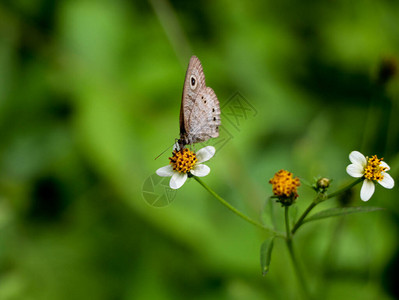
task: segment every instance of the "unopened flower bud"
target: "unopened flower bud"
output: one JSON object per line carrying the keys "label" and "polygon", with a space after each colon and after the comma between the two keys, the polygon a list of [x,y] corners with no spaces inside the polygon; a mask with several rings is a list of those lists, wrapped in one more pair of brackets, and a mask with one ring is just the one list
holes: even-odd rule
{"label": "unopened flower bud", "polygon": [[316,185],[317,189],[321,191],[324,191],[329,187],[331,180],[327,178],[321,178],[317,181]]}

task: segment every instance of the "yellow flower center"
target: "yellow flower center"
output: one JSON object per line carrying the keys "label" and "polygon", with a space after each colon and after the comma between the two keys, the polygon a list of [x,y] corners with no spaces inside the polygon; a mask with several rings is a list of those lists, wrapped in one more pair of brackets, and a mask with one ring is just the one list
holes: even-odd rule
{"label": "yellow flower center", "polygon": [[279,170],[269,182],[270,184],[271,182],[274,195],[280,197],[291,197],[293,196],[294,198],[298,197],[297,191],[297,187],[301,184],[298,178],[293,178],[293,174],[290,172],[283,170]]}
{"label": "yellow flower center", "polygon": [[171,164],[174,171],[177,171],[181,173],[188,173],[195,165],[197,161],[196,154],[185,147],[184,149],[177,151],[179,150],[174,150],[172,154],[174,155],[171,157],[169,157],[170,163]]}
{"label": "yellow flower center", "polygon": [[387,170],[387,168],[380,165],[383,158],[380,159],[375,155],[370,158],[368,158],[368,161],[366,166],[364,170],[364,177],[367,179],[375,181],[381,181],[384,177],[385,176],[381,173]]}

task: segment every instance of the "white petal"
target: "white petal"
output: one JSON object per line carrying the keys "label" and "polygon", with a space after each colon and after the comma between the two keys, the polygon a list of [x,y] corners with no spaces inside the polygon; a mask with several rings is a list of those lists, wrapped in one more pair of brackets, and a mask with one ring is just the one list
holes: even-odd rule
{"label": "white petal", "polygon": [[201,177],[208,175],[210,172],[210,168],[208,166],[201,164],[196,164],[192,170],[190,171],[194,176]]}
{"label": "white petal", "polygon": [[157,170],[156,169],[156,174],[162,177],[168,177],[173,175],[174,173],[173,169],[171,165],[167,165],[167,166],[162,167]]}
{"label": "white petal", "polygon": [[382,173],[384,177],[381,181],[378,182],[385,188],[390,189],[392,189],[394,186],[394,182],[393,178],[387,173],[383,172]]}
{"label": "white petal", "polygon": [[389,165],[385,162],[383,161],[380,162],[380,166],[387,168],[386,169],[386,171],[389,171],[390,169]]}
{"label": "white petal", "polygon": [[175,172],[174,173],[170,181],[170,184],[169,184],[172,189],[177,189],[179,188],[186,182],[187,178],[187,173],[183,173]]}
{"label": "white petal", "polygon": [[207,161],[213,157],[215,153],[216,150],[215,149],[213,146],[208,146],[201,149],[196,153],[197,159],[198,161],[196,162],[201,163]]}
{"label": "white petal", "polygon": [[349,175],[353,177],[358,178],[362,177],[364,173],[364,167],[361,166],[357,164],[351,164],[347,166],[346,170]]}
{"label": "white petal", "polygon": [[365,179],[362,186],[361,190],[360,195],[361,200],[366,201],[367,201],[370,199],[374,192],[375,188],[373,181],[366,179]]}
{"label": "white petal", "polygon": [[363,167],[365,167],[367,163],[365,156],[361,153],[357,151],[352,151],[349,156],[350,161],[354,164],[359,165]]}

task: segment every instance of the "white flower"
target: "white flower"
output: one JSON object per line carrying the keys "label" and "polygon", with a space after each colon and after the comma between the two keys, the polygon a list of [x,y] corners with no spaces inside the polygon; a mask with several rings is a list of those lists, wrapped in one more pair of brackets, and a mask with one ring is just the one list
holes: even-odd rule
{"label": "white flower", "polygon": [[172,189],[177,189],[181,187],[186,181],[189,174],[199,177],[207,176],[210,172],[210,169],[207,165],[200,164],[210,159],[214,156],[216,149],[212,146],[208,146],[201,149],[196,153],[193,152],[185,148],[181,150],[174,149],[173,156],[169,158],[170,160],[170,164],[164,167],[159,168],[156,172],[156,174],[162,177],[167,177],[172,176],[169,184]]}
{"label": "white flower", "polygon": [[360,196],[363,201],[368,201],[374,193],[375,187],[374,182],[377,182],[385,188],[390,189],[394,187],[394,181],[392,177],[385,171],[390,171],[390,167],[384,162],[382,158],[378,159],[376,155],[370,158],[366,157],[361,153],[357,151],[352,151],[349,156],[349,158],[352,164],[348,165],[346,169],[347,173],[351,176],[357,178],[364,177],[364,181],[361,189]]}

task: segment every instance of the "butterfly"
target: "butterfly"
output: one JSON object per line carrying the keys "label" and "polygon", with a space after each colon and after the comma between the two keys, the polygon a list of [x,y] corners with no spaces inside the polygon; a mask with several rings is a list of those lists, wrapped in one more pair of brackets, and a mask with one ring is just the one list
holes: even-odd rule
{"label": "butterfly", "polygon": [[178,141],[179,148],[183,149],[185,145],[201,142],[205,142],[211,138],[215,138],[219,136],[219,127],[221,123],[220,113],[221,114],[219,102],[215,93],[212,88],[206,86],[205,81],[205,77],[200,60],[196,56],[192,56],[189,63],[186,74],[183,89],[180,112],[180,137]]}

